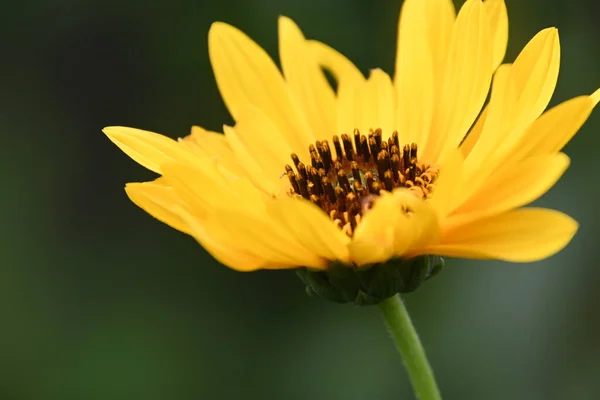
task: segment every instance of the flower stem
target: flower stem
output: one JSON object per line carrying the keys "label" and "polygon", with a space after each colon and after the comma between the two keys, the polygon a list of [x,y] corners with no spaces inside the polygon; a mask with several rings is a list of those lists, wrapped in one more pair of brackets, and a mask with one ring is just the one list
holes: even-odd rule
{"label": "flower stem", "polygon": [[441,400],[440,393],[434,378],[433,372],[426,357],[425,352],[420,341],[407,310],[400,296],[396,295],[385,300],[378,305],[380,309],[387,326],[395,342],[396,346],[404,361],[406,367],[414,390],[418,400]]}

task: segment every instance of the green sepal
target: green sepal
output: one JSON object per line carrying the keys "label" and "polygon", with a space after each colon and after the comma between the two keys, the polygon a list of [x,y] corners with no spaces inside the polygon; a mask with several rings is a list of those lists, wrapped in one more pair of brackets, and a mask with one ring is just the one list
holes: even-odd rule
{"label": "green sepal", "polygon": [[398,293],[406,293],[414,291],[425,281],[441,272],[444,266],[444,261],[440,256],[426,255],[409,259],[395,258],[383,263],[374,264],[358,268],[354,266],[340,262],[331,262],[326,271],[306,268],[294,270],[306,286],[306,292],[311,296],[321,297],[336,303],[354,303],[358,305],[374,305]]}

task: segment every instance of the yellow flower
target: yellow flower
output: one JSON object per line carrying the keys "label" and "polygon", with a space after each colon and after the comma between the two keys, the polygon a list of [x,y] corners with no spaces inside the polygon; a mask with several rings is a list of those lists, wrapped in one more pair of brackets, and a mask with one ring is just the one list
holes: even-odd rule
{"label": "yellow flower", "polygon": [[[508,20],[504,0],[467,0],[457,15],[451,0],[406,0],[401,11],[394,78],[377,68],[366,77],[341,54],[322,43],[306,39],[290,18],[279,18],[279,55],[282,73],[261,47],[240,31],[224,23],[214,23],[209,32],[209,54],[221,95],[236,124],[223,127],[224,135],[194,127],[190,135],[177,141],[155,133],[121,127],[108,127],[104,131],[112,141],[139,164],[161,175],[156,181],[127,184],[126,191],[133,202],[158,219],[193,237],[221,263],[241,271],[306,267],[325,270],[333,261],[359,266],[428,254],[457,257],[527,262],[543,259],[562,249],[571,240],[579,225],[570,217],[554,210],[521,207],[545,194],[568,168],[569,158],[560,152],[589,116],[600,97],[600,90],[591,95],[573,98],[544,113],[555,88],[559,69],[560,49],[557,29],[543,29],[529,42],[512,64],[502,64],[508,39]],[[336,78],[336,90],[325,80],[324,68]]]}

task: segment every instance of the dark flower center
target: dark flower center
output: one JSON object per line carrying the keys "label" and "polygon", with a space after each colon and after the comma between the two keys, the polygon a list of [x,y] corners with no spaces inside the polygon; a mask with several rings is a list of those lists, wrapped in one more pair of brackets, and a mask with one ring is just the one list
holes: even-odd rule
{"label": "dark flower center", "polygon": [[291,184],[290,196],[301,196],[317,205],[347,234],[351,236],[364,213],[369,210],[375,200],[382,191],[390,192],[396,188],[403,187],[407,188],[422,198],[429,198],[439,172],[437,168],[422,162],[418,158],[417,143],[399,145],[398,132],[394,131],[387,141],[382,139],[382,129],[370,130],[368,136],[363,135],[355,128],[352,138],[347,134],[333,136],[333,153],[327,140],[319,141],[309,146],[311,160],[310,165],[303,163],[294,152],[291,156],[295,169],[290,165],[285,166],[286,174]]}

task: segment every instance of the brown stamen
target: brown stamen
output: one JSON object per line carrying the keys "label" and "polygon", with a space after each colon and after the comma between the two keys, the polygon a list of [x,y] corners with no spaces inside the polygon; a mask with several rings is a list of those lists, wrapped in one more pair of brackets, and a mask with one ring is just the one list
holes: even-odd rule
{"label": "brown stamen", "polygon": [[418,159],[418,148],[416,143],[400,145],[398,133],[394,131],[387,141],[383,139],[381,129],[376,129],[365,136],[355,129],[352,135],[344,134],[332,138],[335,156],[333,156],[327,140],[319,141],[308,146],[311,163],[308,167],[293,153],[291,158],[296,170],[290,165],[285,166],[285,172],[291,184],[290,195],[300,196],[312,202],[322,209],[344,232],[351,236],[362,218],[382,191],[390,192],[399,187],[407,188],[420,197],[425,199],[431,196],[438,173],[438,169]]}

